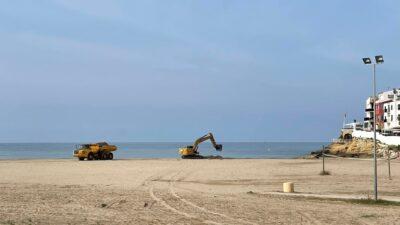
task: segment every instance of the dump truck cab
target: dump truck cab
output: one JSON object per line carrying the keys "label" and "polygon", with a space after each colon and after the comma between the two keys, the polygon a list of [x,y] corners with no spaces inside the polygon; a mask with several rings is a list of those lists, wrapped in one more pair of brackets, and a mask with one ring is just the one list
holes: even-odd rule
{"label": "dump truck cab", "polygon": [[98,142],[100,143],[88,144],[82,144],[78,145],[74,151],[73,156],[78,158],[80,160],[85,160],[83,159],[92,160],[111,160],[113,159],[113,155],[112,151],[116,151],[117,147],[114,145],[109,145],[108,143],[104,142]]}

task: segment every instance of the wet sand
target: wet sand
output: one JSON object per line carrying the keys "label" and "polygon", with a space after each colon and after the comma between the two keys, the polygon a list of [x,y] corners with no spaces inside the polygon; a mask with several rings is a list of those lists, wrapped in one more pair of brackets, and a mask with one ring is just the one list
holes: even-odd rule
{"label": "wet sand", "polygon": [[[367,198],[372,196],[372,162],[366,160],[326,159],[326,169],[332,173],[328,176],[320,176],[321,160],[282,159],[236,159],[192,160],[170,159],[141,159],[102,161],[55,160],[0,160],[0,224],[338,224],[399,224],[400,206],[383,206],[356,204],[335,199],[315,198],[315,196],[348,197]],[[383,198],[392,199],[400,198],[400,161],[392,160],[392,180],[387,179],[387,167],[385,161],[379,161],[379,190]],[[296,195],[281,195],[282,183],[289,181],[294,182]],[[301,197],[304,193],[314,197]]]}

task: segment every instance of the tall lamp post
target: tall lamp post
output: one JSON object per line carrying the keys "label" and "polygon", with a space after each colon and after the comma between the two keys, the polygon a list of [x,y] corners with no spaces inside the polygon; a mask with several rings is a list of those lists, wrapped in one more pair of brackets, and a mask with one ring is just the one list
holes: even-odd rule
{"label": "tall lamp post", "polygon": [[370,58],[363,58],[364,65],[365,64],[372,64],[373,66],[373,121],[374,141],[374,149],[373,153],[374,161],[374,200],[377,201],[378,199],[378,192],[377,187],[378,189],[377,178],[377,161],[376,136],[376,87],[376,64],[381,64],[384,62],[382,54],[377,56],[375,56],[375,60],[374,64]]}

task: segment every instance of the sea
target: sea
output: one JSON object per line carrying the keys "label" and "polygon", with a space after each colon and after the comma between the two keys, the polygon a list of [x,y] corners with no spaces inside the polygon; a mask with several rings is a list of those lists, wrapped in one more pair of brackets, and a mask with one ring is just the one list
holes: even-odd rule
{"label": "sea", "polygon": [[[295,158],[317,150],[321,149],[323,145],[327,145],[329,143],[319,142],[227,142],[223,143],[223,151],[215,151],[210,143],[204,143],[199,146],[199,151],[202,155],[207,156],[211,155],[216,156],[221,156],[225,158],[275,158],[280,159]],[[77,143],[0,143],[0,159],[67,159],[72,158],[73,150],[76,149]],[[116,145],[118,149],[114,154],[114,159],[123,159],[144,158],[148,159],[155,158],[179,158],[178,148],[193,144],[184,142],[136,142],[120,143],[108,143]]]}

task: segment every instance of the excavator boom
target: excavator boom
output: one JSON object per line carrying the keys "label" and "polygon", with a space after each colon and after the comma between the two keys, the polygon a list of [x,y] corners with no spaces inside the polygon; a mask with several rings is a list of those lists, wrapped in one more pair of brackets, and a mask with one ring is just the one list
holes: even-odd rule
{"label": "excavator boom", "polygon": [[209,133],[199,138],[194,142],[193,149],[197,152],[199,144],[205,141],[210,140],[214,148],[218,151],[222,151],[222,146],[221,144],[217,144],[212,133]]}

